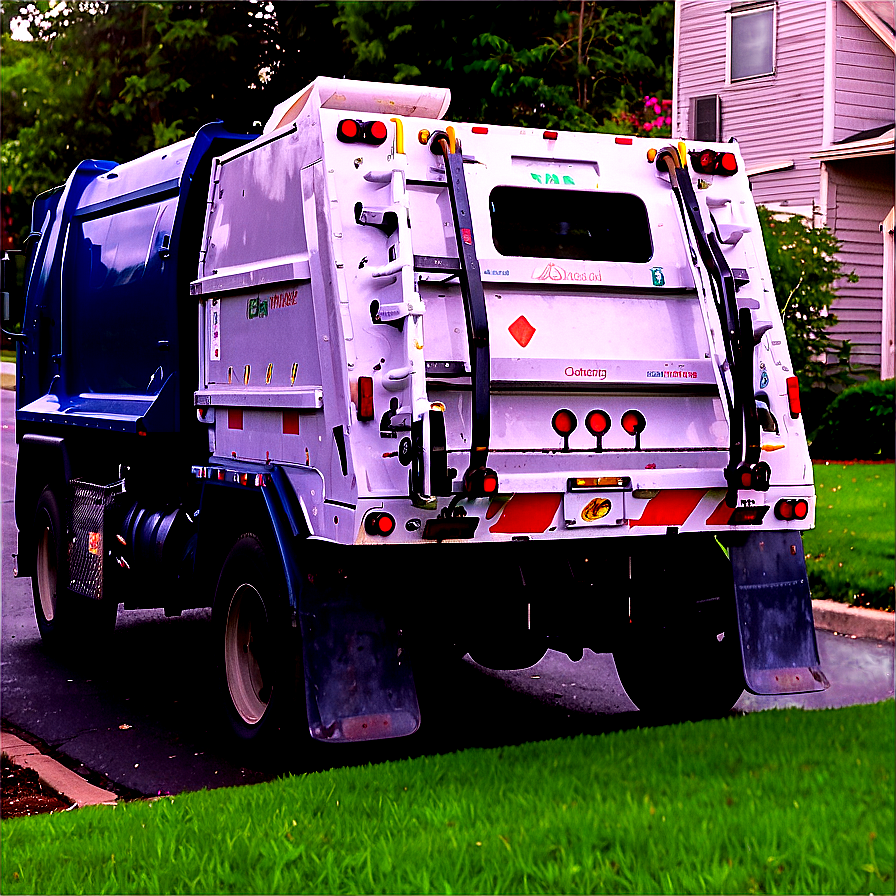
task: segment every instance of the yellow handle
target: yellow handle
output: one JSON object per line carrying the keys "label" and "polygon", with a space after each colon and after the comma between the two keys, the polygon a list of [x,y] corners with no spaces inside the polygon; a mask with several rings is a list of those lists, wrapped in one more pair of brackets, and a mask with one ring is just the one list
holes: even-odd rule
{"label": "yellow handle", "polygon": [[396,154],[405,154],[404,145],[403,123],[400,118],[393,117],[389,120],[396,124]]}
{"label": "yellow handle", "polygon": [[451,154],[454,154],[456,150],[456,140],[455,129],[450,125],[445,129],[449,139],[449,150]]}

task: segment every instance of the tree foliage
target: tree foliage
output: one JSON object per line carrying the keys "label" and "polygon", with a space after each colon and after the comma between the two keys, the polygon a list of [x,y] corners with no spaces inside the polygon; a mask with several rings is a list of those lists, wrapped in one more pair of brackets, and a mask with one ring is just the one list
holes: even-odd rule
{"label": "tree foliage", "polygon": [[[671,86],[673,3],[667,2],[414,2],[281,2],[265,0],[242,2],[100,2],[96,0],[6,0],[2,6],[0,105],[2,184],[20,235],[28,230],[28,209],[36,194],[61,182],[82,158],[128,159],[191,134],[205,122],[219,118],[238,130],[266,120],[275,105],[320,75],[445,86],[452,90],[452,118],[525,126],[633,132],[642,125],[645,98],[665,98]],[[12,23],[27,27],[32,41],[13,40]]]}
{"label": "tree foliage", "polygon": [[[841,244],[830,230],[824,227],[809,227],[799,215],[780,220],[764,207],[759,207],[759,215],[773,284],[784,323],[794,369],[803,389],[828,389],[854,381],[849,369],[850,342],[835,340],[829,331],[837,319],[830,309],[836,295],[836,283],[844,278],[854,283],[857,278],[853,272],[844,273],[837,257]],[[830,361],[839,361],[838,367],[830,367]]]}

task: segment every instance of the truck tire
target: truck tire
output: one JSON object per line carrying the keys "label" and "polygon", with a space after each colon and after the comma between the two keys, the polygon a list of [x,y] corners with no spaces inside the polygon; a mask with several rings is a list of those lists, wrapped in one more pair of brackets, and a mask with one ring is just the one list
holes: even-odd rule
{"label": "truck tire", "polygon": [[247,744],[269,739],[304,706],[295,700],[296,652],[284,584],[274,556],[268,553],[259,537],[250,533],[242,536],[231,549],[223,565],[216,589],[213,608],[213,629],[216,642],[218,688],[227,730],[237,741]]}
{"label": "truck tire", "polygon": [[730,620],[723,630],[716,631],[720,626],[697,626],[693,627],[632,625],[621,647],[614,651],[614,660],[623,688],[639,710],[655,720],[672,722],[716,717],[727,714],[738,700],[744,688],[743,675],[736,621]]}
{"label": "truck tire", "polygon": [[118,603],[108,600],[94,601],[71,592],[68,586],[68,557],[66,535],[59,501],[54,491],[48,487],[40,494],[35,515],[35,556],[32,588],[36,620],[43,644],[55,651],[83,646],[85,637],[94,643],[110,633],[114,627]]}

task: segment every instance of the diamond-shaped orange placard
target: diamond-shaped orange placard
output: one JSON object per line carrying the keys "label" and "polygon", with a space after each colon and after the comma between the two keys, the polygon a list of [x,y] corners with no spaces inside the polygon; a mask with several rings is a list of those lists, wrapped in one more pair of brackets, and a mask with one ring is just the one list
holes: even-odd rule
{"label": "diamond-shaped orange placard", "polygon": [[536,330],[524,316],[520,316],[510,325],[508,329],[511,335],[524,349],[529,343],[535,334]]}

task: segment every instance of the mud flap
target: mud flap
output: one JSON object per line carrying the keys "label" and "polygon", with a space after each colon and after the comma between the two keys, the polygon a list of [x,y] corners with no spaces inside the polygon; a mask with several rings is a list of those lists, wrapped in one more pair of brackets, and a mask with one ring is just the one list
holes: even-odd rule
{"label": "mud flap", "polygon": [[826,689],[830,684],[820,668],[802,539],[799,532],[758,532],[743,536],[730,545],[729,550],[733,573],[735,596],[746,687],[753,694],[770,695],[813,692]]}
{"label": "mud flap", "polygon": [[333,562],[323,575],[311,575],[303,585],[298,614],[302,637],[307,712],[310,732],[314,739],[327,742],[360,741],[404,736],[414,733],[420,725],[420,715],[413,675],[401,644],[401,631],[380,606],[373,607],[369,588],[364,588],[350,575],[343,574]]}

